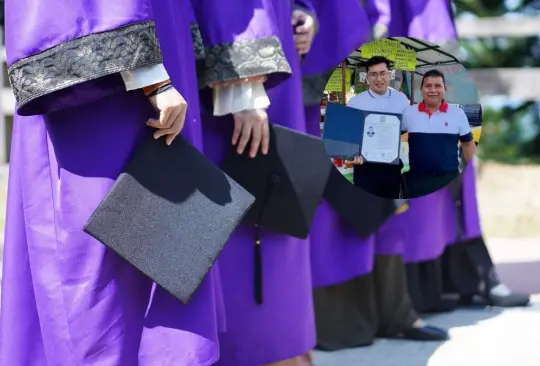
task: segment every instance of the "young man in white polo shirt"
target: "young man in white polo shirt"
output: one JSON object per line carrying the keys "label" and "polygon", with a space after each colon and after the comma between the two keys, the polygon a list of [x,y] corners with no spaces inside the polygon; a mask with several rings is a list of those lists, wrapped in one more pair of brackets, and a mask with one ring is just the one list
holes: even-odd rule
{"label": "young man in white polo shirt", "polygon": [[408,107],[403,114],[402,125],[402,130],[408,132],[410,170],[406,175],[406,179],[408,198],[420,197],[434,192],[446,186],[459,176],[458,142],[461,142],[465,163],[470,162],[476,152],[476,147],[468,120],[462,108],[450,105],[444,99],[446,90],[444,74],[438,70],[434,69],[424,74],[421,84],[421,88],[423,99],[419,104]]}
{"label": "young man in white polo shirt", "polygon": [[[391,76],[391,62],[384,57],[376,56],[368,60],[365,64],[369,89],[351,98],[347,106],[368,111],[389,113],[402,114],[409,105],[409,99],[402,93],[389,87]],[[363,164],[362,157],[355,158],[354,181],[355,185],[370,193],[374,194],[381,197],[394,199],[399,198],[402,180],[401,170],[404,164],[400,161],[399,165],[372,163]]]}

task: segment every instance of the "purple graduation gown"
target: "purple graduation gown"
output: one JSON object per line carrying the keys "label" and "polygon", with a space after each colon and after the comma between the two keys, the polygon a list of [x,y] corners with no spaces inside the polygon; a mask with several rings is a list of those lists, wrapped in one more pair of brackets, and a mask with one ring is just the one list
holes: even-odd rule
{"label": "purple graduation gown", "polygon": [[[346,224],[340,215],[324,200],[318,208],[310,233],[313,287],[322,287],[337,284],[358,276],[371,272],[373,264],[374,242],[373,235],[363,239],[353,228]],[[333,69],[351,53],[369,39],[370,33],[369,26],[366,15],[360,3],[355,0],[351,0],[336,2],[318,0],[313,2],[318,17],[319,31],[315,38],[311,48],[302,65],[302,74],[305,79],[314,78],[328,70]],[[313,94],[304,90],[307,132],[316,136],[321,136],[320,123],[320,103],[322,95],[317,94],[306,98],[306,94]]]}
{"label": "purple graduation gown", "polygon": [[[216,365],[225,366],[257,366],[279,361],[303,354],[313,348],[315,341],[314,317],[311,290],[311,276],[309,256],[309,241],[264,231],[261,234],[263,281],[263,304],[257,305],[254,298],[254,241],[255,229],[250,225],[241,225],[232,235],[219,260],[226,315],[226,332],[220,334],[220,359]],[[200,31],[205,58],[202,74],[204,84],[259,75],[269,75],[266,85],[271,102],[268,112],[270,121],[300,131],[305,131],[299,61],[293,42],[291,21],[293,9],[289,1],[237,1],[224,6],[220,0],[197,0],[192,2]],[[216,118],[207,113],[203,115],[204,152],[219,165],[229,144],[232,135],[233,121],[231,116]],[[204,101],[206,96],[204,89],[200,95]],[[256,54],[266,58],[249,57]]]}
{"label": "purple graduation gown", "polygon": [[[400,240],[393,243],[386,240],[379,240],[377,246],[377,253],[386,254],[402,251],[406,262],[417,262],[435,259],[443,253],[445,244],[450,240],[451,233],[455,228],[455,217],[454,204],[448,188],[426,196],[410,200],[410,208],[404,213],[393,217],[381,230],[381,234],[398,237],[396,231],[401,231]],[[449,0],[366,0],[366,10],[373,25],[378,24],[386,25],[389,30],[388,36],[396,37],[403,36],[413,37],[439,44],[456,39],[457,35],[451,12]],[[425,222],[429,216],[429,225]]]}
{"label": "purple graduation gown", "polygon": [[[463,228],[461,240],[465,240],[477,238],[482,236],[481,224],[479,215],[477,198],[476,193],[476,174],[474,165],[469,164],[463,173],[462,203],[463,221]],[[455,224],[451,227],[449,240],[446,244],[455,244],[458,233],[457,230],[458,224],[456,221]],[[452,201],[451,207],[455,206]]]}
{"label": "purple graduation gown", "polygon": [[[216,292],[214,285],[215,271],[208,276],[188,306],[183,305],[119,257],[81,230],[93,211],[107,193],[140,139],[147,119],[156,115],[142,91],[126,92],[118,72],[162,62],[148,1],[141,0],[119,1],[79,1],[53,0],[45,3],[31,0],[19,0],[7,3],[6,40],[10,79],[18,101],[12,139],[0,322],[0,364],[32,366],[89,365],[158,365],[205,366],[213,364],[218,358]],[[183,135],[198,147],[202,148],[196,96],[193,92],[193,51],[188,23],[177,18],[177,35],[184,62],[171,73],[171,78],[188,102],[189,108]]]}

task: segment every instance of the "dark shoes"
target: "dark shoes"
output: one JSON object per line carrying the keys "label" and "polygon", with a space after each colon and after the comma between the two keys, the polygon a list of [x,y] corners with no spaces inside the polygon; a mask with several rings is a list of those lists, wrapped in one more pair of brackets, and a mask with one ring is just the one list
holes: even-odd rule
{"label": "dark shoes", "polygon": [[443,329],[433,326],[427,325],[420,328],[410,328],[402,332],[401,338],[404,339],[419,341],[443,341],[449,338],[447,331]]}
{"label": "dark shoes", "polygon": [[461,296],[459,304],[461,306],[492,306],[508,308],[511,307],[520,307],[527,306],[530,301],[530,295],[526,293],[514,292],[510,294],[505,296],[501,296],[490,294],[486,296],[482,297],[470,295]]}
{"label": "dark shoes", "polygon": [[490,303],[490,305],[500,307],[518,307],[527,306],[530,301],[530,295],[525,293],[513,292],[506,296],[499,296],[490,294],[487,296]]}

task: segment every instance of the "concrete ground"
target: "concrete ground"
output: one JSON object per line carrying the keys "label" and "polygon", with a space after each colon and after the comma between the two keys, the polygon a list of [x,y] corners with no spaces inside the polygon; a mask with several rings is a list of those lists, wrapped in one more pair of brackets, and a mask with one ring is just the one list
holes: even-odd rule
{"label": "concrete ground", "polygon": [[[534,194],[540,178],[540,167],[515,168],[487,164],[479,180],[479,198],[483,225],[488,238],[487,242],[501,278],[513,289],[536,294],[530,307],[519,309],[501,309],[493,308],[460,310],[447,314],[432,316],[427,319],[429,323],[450,329],[451,340],[441,343],[430,343],[390,340],[380,340],[370,347],[330,353],[315,352],[315,366],[536,366],[540,365],[540,225],[533,225],[540,222],[540,195]],[[0,233],[4,232],[7,174],[7,166],[0,166]]]}
{"label": "concrete ground", "polygon": [[449,329],[451,338],[448,342],[418,342],[395,340],[380,340],[370,347],[330,353],[317,352],[315,356],[316,366],[536,366],[540,365],[540,237],[536,239],[492,239],[488,241],[490,251],[498,267],[499,276],[513,289],[538,294],[533,297],[533,304],[528,308],[508,309],[491,308],[463,309],[451,313],[426,317],[429,323]]}

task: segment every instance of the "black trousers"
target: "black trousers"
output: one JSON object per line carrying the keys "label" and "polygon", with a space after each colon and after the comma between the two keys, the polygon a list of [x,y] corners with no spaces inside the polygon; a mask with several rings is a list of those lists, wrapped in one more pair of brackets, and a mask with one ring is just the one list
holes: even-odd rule
{"label": "black trousers", "polygon": [[317,348],[330,351],[347,348],[371,345],[376,336],[385,337],[397,336],[404,330],[410,328],[419,317],[408,294],[405,266],[400,256],[376,256],[374,269],[372,273],[359,277],[338,285],[315,289],[314,294],[317,334]]}
{"label": "black trousers", "polygon": [[477,295],[484,296],[494,287],[500,283],[495,268],[488,250],[482,237],[477,237],[447,246],[443,255],[435,260],[411,264],[407,264],[407,277],[409,292],[417,312],[430,312],[445,311],[458,306],[457,299],[454,303],[447,301],[443,301],[443,294],[455,294],[463,297]]}
{"label": "black trousers", "polygon": [[415,173],[411,171],[404,174],[404,178],[407,189],[406,194],[406,198],[415,198],[427,195],[437,191],[445,187],[458,177],[460,173],[458,169],[456,171],[440,174],[433,174]]}
{"label": "black trousers", "polygon": [[403,177],[401,173],[401,170],[403,166],[401,160],[399,165],[395,165],[370,163],[354,167],[354,184],[367,192],[380,197],[391,199],[398,199],[402,190]]}

